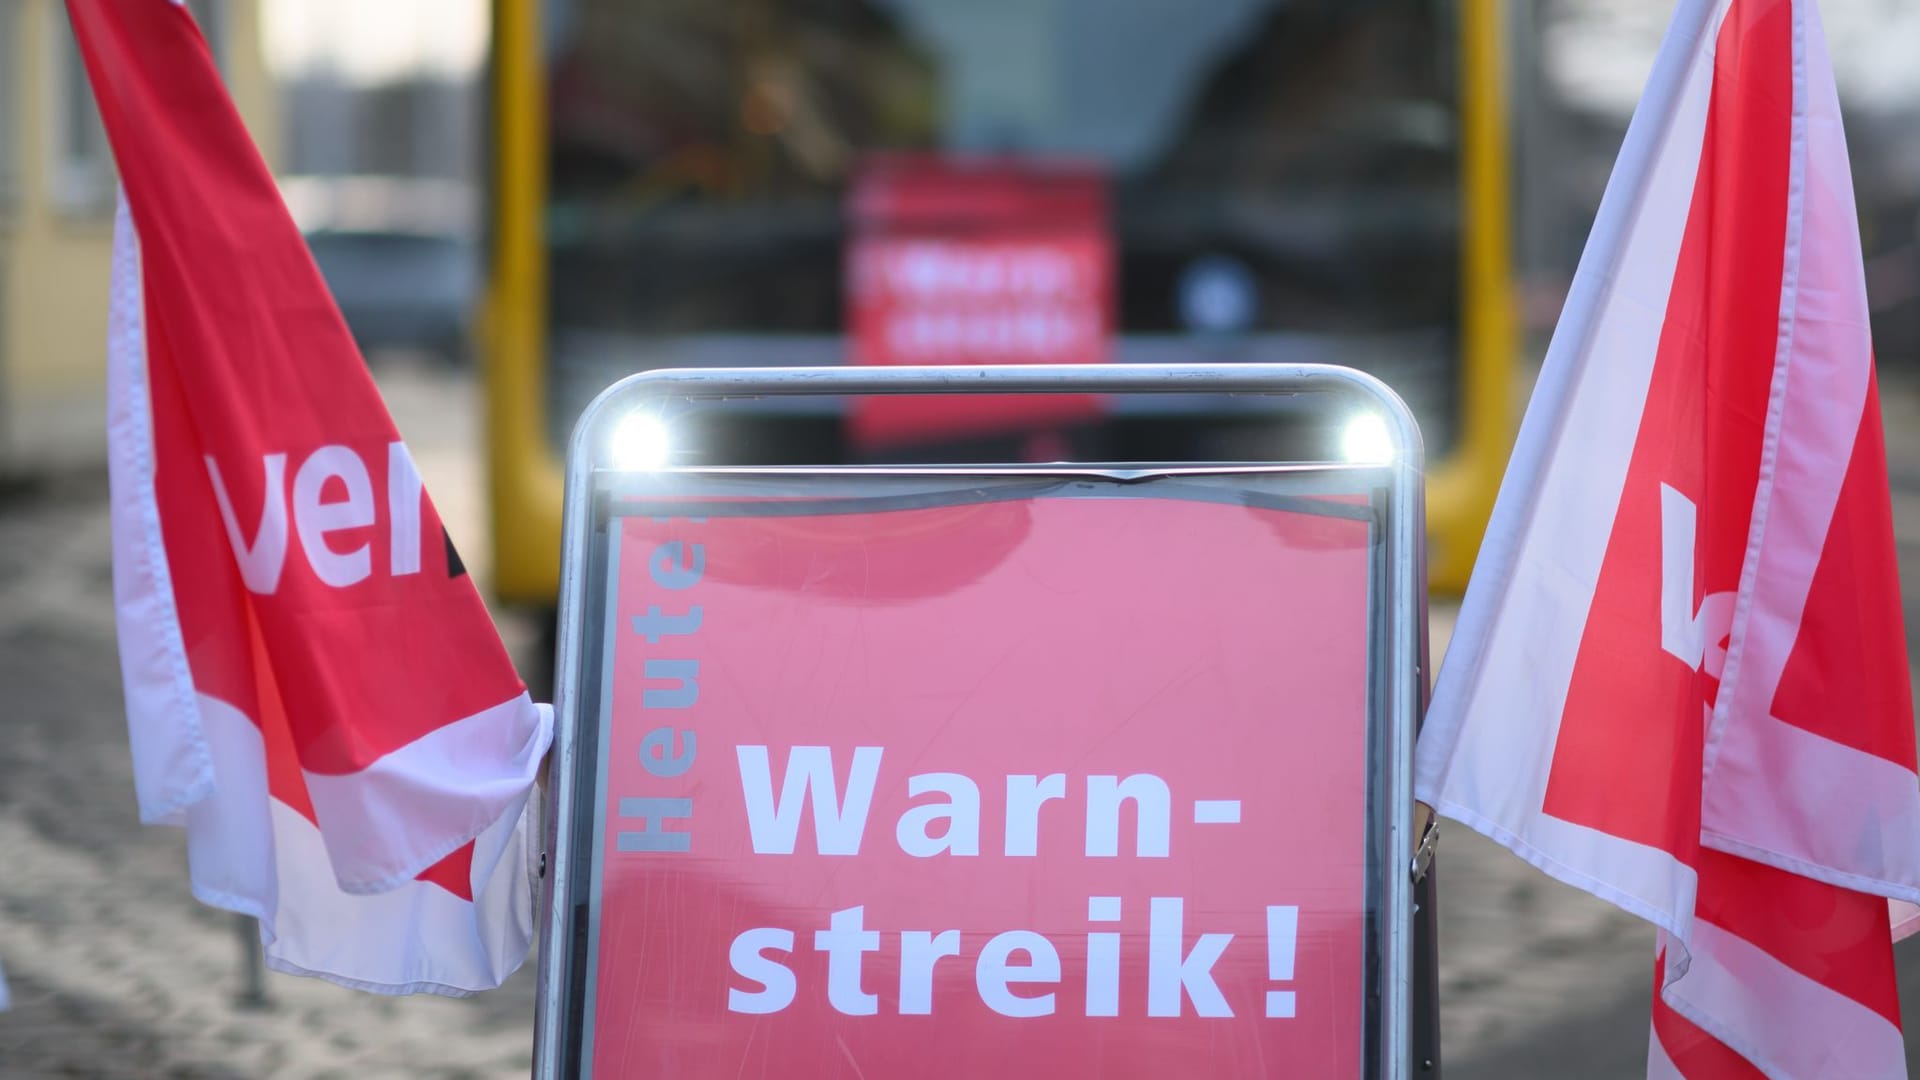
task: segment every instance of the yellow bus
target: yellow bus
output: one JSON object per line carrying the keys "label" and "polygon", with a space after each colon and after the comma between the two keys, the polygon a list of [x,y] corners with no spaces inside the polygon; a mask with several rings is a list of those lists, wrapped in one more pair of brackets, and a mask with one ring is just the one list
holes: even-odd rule
{"label": "yellow bus", "polygon": [[[1500,0],[493,0],[487,226],[491,269],[482,324],[496,592],[507,603],[551,605],[558,585],[563,448],[578,410],[614,378],[652,366],[848,363],[847,253],[854,238],[853,193],[890,154],[959,162],[1069,162],[1098,176],[1112,265],[1107,362],[1179,360],[1339,362],[1374,371],[1402,393],[1421,421],[1429,455],[1429,570],[1437,590],[1463,587],[1510,448],[1516,335],[1508,261],[1507,137]],[[842,415],[754,414],[701,460],[821,463],[849,452]]]}

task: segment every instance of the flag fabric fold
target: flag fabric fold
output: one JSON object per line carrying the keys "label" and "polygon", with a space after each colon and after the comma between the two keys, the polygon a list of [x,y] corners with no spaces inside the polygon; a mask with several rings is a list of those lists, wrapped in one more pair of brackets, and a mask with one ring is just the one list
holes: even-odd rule
{"label": "flag fabric fold", "polygon": [[1817,11],[1811,0],[1682,0],[1626,138],[1521,429],[1417,750],[1416,796],[1553,874],[1655,923],[1660,943],[1649,1076],[1905,1076],[1887,901],[1920,902],[1920,782],[1860,246],[1838,98]]}
{"label": "flag fabric fold", "polygon": [[529,795],[551,734],[551,712],[529,700],[338,312],[186,9],[171,0],[69,0],[68,9],[123,181],[110,288],[108,437],[117,630],[141,820],[186,828],[193,893],[206,903],[258,917],[270,966],[383,993],[467,993],[497,985],[523,961],[533,931]]}

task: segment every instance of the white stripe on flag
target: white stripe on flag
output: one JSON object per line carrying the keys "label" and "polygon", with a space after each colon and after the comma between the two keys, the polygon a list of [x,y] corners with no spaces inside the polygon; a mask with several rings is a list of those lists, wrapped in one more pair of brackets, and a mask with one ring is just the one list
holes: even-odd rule
{"label": "white stripe on flag", "polygon": [[1428,805],[1510,849],[1515,854],[1551,877],[1590,893],[1626,911],[1677,934],[1685,934],[1691,921],[1697,889],[1697,872],[1665,851],[1624,840],[1599,830],[1536,813],[1522,835],[1464,804],[1443,800]]}
{"label": "white stripe on flag", "polygon": [[377,895],[348,895],[333,884],[318,830],[306,819],[277,800],[271,804],[272,825],[281,872],[282,897],[275,921],[280,937],[265,944],[267,966],[289,974],[316,976],[353,988],[381,994],[433,993],[459,997],[499,986],[523,963],[534,931],[530,869],[534,863],[529,815],[519,806],[476,840],[472,876],[474,899],[472,904],[431,883],[411,882]]}
{"label": "white stripe on flag", "polygon": [[[329,841],[327,847],[334,869],[381,867],[386,875],[362,881],[340,874],[340,887],[354,894],[382,892],[402,884],[498,822],[481,814],[487,808],[504,804],[533,785],[547,741],[549,726],[530,718],[537,706],[524,694],[428,732],[347,776],[304,772],[308,794]],[[464,764],[476,761],[500,762],[511,747],[516,770],[485,784]],[[512,748],[505,740],[515,732],[525,732],[522,744]],[[457,843],[445,844],[446,837],[461,837]]]}
{"label": "white stripe on flag", "polygon": [[[1694,874],[1663,851],[1544,817],[1540,812],[1571,676],[1635,441],[1649,386],[1698,170],[1710,101],[1717,34],[1729,1],[1700,0],[1676,15],[1624,144],[1523,425],[1475,570],[1505,574],[1492,586],[1469,591],[1417,750],[1417,798],[1499,841],[1552,876],[1590,891],[1684,936],[1692,908]],[[1483,737],[1461,737],[1466,716],[1530,718]],[[1571,416],[1565,406],[1577,398],[1583,407]]]}
{"label": "white stripe on flag", "polygon": [[1769,718],[1798,631],[1861,424],[1869,379],[1871,348],[1857,221],[1834,83],[1819,20],[1811,5],[1796,3],[1794,156],[1783,294],[1783,329],[1751,536],[1724,674],[1707,749],[1702,833],[1710,845],[1836,884],[1920,900],[1920,850],[1908,839],[1889,845],[1903,855],[1896,866],[1883,866],[1878,843],[1834,844],[1855,829],[1832,821],[1831,808],[1857,804],[1829,797],[1858,783],[1876,812],[1898,808],[1911,825],[1914,801],[1897,797],[1891,788],[1903,783],[1911,796],[1915,774],[1889,764],[1900,776],[1885,775],[1859,752],[1820,751],[1822,763],[1841,772],[1823,777],[1781,752],[1813,747]]}
{"label": "white stripe on flag", "polygon": [[181,639],[171,575],[158,516],[144,323],[145,315],[138,240],[123,191],[117,207],[111,272],[108,349],[108,449],[112,557],[118,651],[122,670],[137,799],[141,820],[148,824],[182,824],[188,807],[209,795],[214,781],[212,760],[201,731],[184,643]]}
{"label": "white stripe on flag", "polygon": [[457,996],[495,987],[523,961],[533,930],[530,842],[523,801],[477,839],[472,864],[473,904],[433,884],[409,881],[381,894],[361,896],[346,894],[334,880],[319,831],[301,815],[268,795],[264,746],[257,728],[233,706],[202,694],[201,713],[215,756],[215,794],[189,811],[189,858],[194,896],[205,903],[259,917],[269,967],[292,974],[316,976],[357,989],[386,994],[429,992]]}
{"label": "white stripe on flag", "polygon": [[[1920,904],[1920,888],[1894,886],[1890,881],[1920,881],[1920,780],[1903,766],[1770,717],[1757,723],[1743,723],[1735,745],[1743,768],[1764,768],[1765,782],[1722,783],[1710,790],[1715,822],[1738,822],[1738,829],[1702,828],[1705,846],[1852,890],[1894,896]],[[1845,807],[1844,821],[1834,810]]]}
{"label": "white stripe on flag", "polygon": [[1856,219],[1835,90],[1817,20],[1806,21],[1808,4],[1795,4],[1794,60],[1793,142],[1782,296],[1782,325],[1748,552],[1724,675],[1724,684],[1708,746],[1707,770],[1713,772],[1715,747],[1711,740],[1727,720],[1766,717],[1798,633],[1800,619],[1860,426],[1870,368],[1871,344]]}
{"label": "white stripe on flag", "polygon": [[208,796],[188,809],[186,816],[190,889],[202,903],[256,917],[270,932],[278,897],[278,876],[275,870],[276,855],[268,814],[270,802],[264,748],[260,731],[238,708],[205,694],[198,696],[198,710],[212,755],[214,786]]}
{"label": "white stripe on flag", "polygon": [[1900,1029],[1873,1010],[1783,964],[1753,944],[1705,920],[1695,920],[1687,974],[1662,990],[1667,1004],[1690,1021],[1741,1054],[1769,1077],[1905,1077],[1905,1047]]}

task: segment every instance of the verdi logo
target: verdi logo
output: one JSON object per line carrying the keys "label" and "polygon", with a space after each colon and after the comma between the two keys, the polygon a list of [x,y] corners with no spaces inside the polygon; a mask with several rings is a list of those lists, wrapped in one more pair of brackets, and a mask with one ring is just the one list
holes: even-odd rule
{"label": "verdi logo", "polygon": [[[347,588],[374,576],[373,539],[359,530],[385,525],[388,556],[385,572],[397,578],[421,571],[423,546],[421,519],[424,496],[421,478],[403,442],[387,444],[384,521],[374,496],[373,473],[358,451],[343,445],[322,445],[297,465],[288,489],[289,455],[277,453],[262,455],[259,509],[251,530],[243,529],[232,492],[217,461],[210,454],[204,458],[225,530],[248,590],[263,595],[276,593],[281,582],[290,544],[289,525],[316,577],[328,587]],[[448,547],[450,574],[461,572]]]}

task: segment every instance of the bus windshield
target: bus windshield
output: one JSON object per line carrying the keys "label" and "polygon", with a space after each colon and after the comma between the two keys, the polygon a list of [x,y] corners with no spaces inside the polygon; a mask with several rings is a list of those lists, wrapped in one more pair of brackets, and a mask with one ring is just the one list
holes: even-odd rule
{"label": "bus windshield", "polygon": [[1342,362],[1383,375],[1417,409],[1432,453],[1453,439],[1458,350],[1460,230],[1456,39],[1449,6],[1433,0],[823,0],[547,0],[549,406],[561,437],[586,400],[615,377],[644,366],[848,363],[848,253],[858,227],[853,196],[887,161],[1011,162],[1095,177],[1110,266],[1107,359]]}

